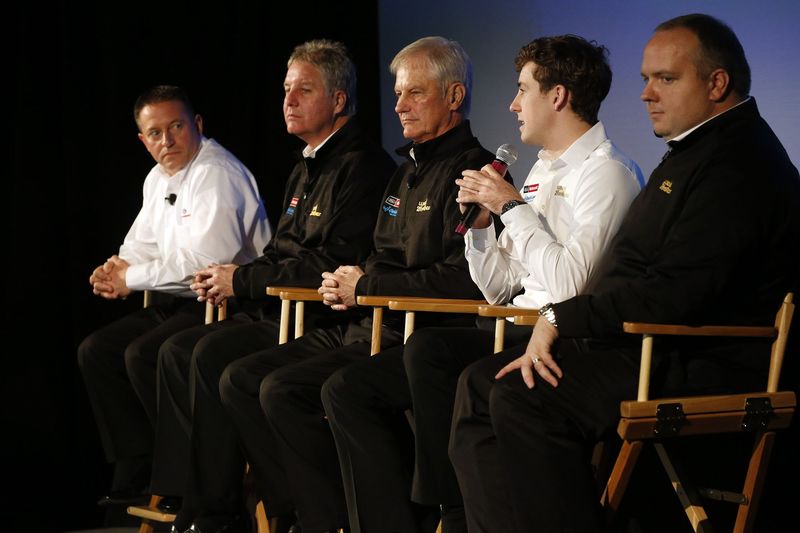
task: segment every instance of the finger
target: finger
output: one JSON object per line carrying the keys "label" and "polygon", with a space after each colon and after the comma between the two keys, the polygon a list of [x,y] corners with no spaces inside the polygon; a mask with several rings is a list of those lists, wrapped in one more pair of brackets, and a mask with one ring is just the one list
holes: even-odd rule
{"label": "finger", "polygon": [[543,361],[539,361],[534,367],[534,368],[542,379],[543,379],[553,386],[554,388],[558,386],[558,380],[553,375]]}
{"label": "finger", "polygon": [[543,360],[544,365],[554,374],[559,378],[557,379],[563,379],[563,374],[560,368],[554,359],[550,359],[546,361]]}
{"label": "finger", "polygon": [[499,379],[513,371],[519,368],[522,361],[518,358],[508,364],[504,367],[495,375],[495,379]]}
{"label": "finger", "polygon": [[532,369],[529,364],[523,364],[521,367],[521,371],[523,380],[530,390],[535,386],[535,382]]}

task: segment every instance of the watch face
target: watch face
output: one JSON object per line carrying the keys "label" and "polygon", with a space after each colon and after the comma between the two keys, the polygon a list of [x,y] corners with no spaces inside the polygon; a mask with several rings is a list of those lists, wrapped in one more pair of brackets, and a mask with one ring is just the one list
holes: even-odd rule
{"label": "watch face", "polygon": [[521,204],[522,203],[516,200],[511,200],[503,205],[501,212],[501,214],[505,214],[508,211]]}

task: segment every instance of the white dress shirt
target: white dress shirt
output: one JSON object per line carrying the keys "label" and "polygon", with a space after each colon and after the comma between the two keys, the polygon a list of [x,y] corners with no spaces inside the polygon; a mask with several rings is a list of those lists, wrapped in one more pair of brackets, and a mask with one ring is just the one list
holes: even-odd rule
{"label": "white dress shirt", "polygon": [[[212,139],[203,137],[198,153],[186,167],[171,177],[157,164],[146,177],[143,188],[143,204],[120,249],[119,256],[130,264],[126,276],[126,285],[133,290],[149,289],[185,296],[194,296],[189,287],[194,272],[213,263],[228,263],[243,264],[255,259],[269,240],[272,233],[254,176],[236,157]],[[174,204],[167,201],[171,194],[176,194]]]}
{"label": "white dress shirt", "polygon": [[616,232],[632,200],[644,185],[644,178],[636,163],[622,153],[607,137],[602,123],[598,122],[555,159],[545,160],[542,152],[529,173],[520,192],[526,203],[510,210],[500,217],[505,227],[497,239],[493,225],[483,229],[471,229],[465,236],[467,258],[472,278],[490,303],[501,304],[511,301],[515,306],[538,308],[549,302],[559,302],[581,293],[591,276],[599,258]]}

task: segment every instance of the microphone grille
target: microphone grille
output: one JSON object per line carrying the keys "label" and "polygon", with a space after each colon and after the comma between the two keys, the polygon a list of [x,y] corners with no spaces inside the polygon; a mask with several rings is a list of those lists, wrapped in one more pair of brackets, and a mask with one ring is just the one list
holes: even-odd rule
{"label": "microphone grille", "polygon": [[518,157],[518,153],[516,149],[513,145],[506,143],[508,144],[503,144],[497,149],[496,154],[496,159],[503,161],[506,165],[510,166],[516,161]]}

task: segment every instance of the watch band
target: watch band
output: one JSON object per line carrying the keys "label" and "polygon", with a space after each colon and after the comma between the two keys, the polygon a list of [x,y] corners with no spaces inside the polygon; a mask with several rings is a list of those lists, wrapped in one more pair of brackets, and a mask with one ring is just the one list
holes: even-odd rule
{"label": "watch band", "polygon": [[518,206],[523,204],[524,203],[518,200],[511,200],[503,204],[503,205],[501,209],[501,215],[504,214],[514,208]]}
{"label": "watch band", "polygon": [[539,309],[539,316],[543,318],[549,322],[554,327],[558,328],[556,316],[553,307],[553,303],[547,303]]}

